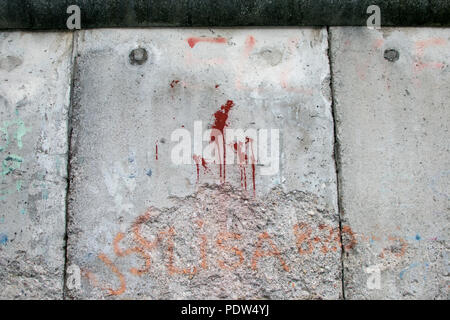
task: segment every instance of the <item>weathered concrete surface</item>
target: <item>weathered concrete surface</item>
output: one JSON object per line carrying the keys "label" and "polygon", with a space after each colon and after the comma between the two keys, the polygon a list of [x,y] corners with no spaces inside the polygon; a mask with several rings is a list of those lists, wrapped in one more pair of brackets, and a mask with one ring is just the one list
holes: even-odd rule
{"label": "weathered concrete surface", "polygon": [[[450,153],[449,149],[450,133],[450,29],[384,29],[376,31],[365,28],[332,28],[332,57],[335,110],[340,159],[339,181],[342,204],[343,225],[351,228],[355,235],[355,246],[346,252],[344,259],[345,294],[347,298],[436,299],[448,299],[448,286],[449,276],[448,261]],[[378,290],[376,283],[376,267],[380,270],[381,282]]]}
{"label": "weathered concrete surface", "polygon": [[0,165],[0,299],[29,299],[34,298],[53,299],[62,298],[64,265],[65,205],[66,186],[67,140],[67,125],[71,72],[72,34],[52,33],[34,33],[10,32],[0,34]]}
{"label": "weathered concrete surface", "polygon": [[[81,31],[78,35],[74,90],[68,257],[71,270],[81,270],[81,287],[77,287],[76,279],[67,291],[68,296],[74,298],[148,298],[152,299],[217,298],[339,298],[341,294],[341,266],[333,144],[334,138],[330,98],[327,31],[323,29],[296,29],[194,30],[173,29]],[[226,127],[237,129],[279,129],[279,150],[280,167],[273,175],[262,175],[268,164],[232,165],[233,143],[227,139],[227,166],[201,161],[201,157],[189,164],[174,164],[170,157],[177,143],[170,138],[176,129],[185,129],[193,135],[195,121],[202,121],[202,129]],[[248,139],[250,149],[245,153],[250,161],[256,142]],[[207,132],[204,148],[211,139]]]}

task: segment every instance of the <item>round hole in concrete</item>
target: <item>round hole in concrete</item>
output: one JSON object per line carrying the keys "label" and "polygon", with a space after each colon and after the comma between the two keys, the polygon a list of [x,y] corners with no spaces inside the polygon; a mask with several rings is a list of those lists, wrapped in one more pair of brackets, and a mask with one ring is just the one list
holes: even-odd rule
{"label": "round hole in concrete", "polygon": [[144,64],[147,60],[148,58],[148,54],[146,49],[142,48],[136,48],[131,51],[129,55],[129,60],[132,65],[140,65]]}
{"label": "round hole in concrete", "polygon": [[399,60],[399,52],[397,50],[393,49],[386,49],[384,52],[384,58],[389,61],[391,62],[395,62],[395,61]]}

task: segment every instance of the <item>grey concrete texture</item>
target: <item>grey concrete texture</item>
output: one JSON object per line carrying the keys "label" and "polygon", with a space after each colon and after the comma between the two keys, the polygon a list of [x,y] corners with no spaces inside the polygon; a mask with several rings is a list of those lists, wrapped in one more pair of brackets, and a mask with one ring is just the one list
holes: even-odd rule
{"label": "grey concrete texture", "polygon": [[[448,299],[449,272],[448,257],[449,214],[450,136],[450,29],[392,29],[370,30],[366,28],[331,28],[331,57],[333,69],[333,87],[335,119],[337,129],[339,184],[342,225],[351,229],[355,236],[355,246],[344,254],[344,278],[346,299]],[[379,271],[380,283],[375,280]]]}
{"label": "grey concrete texture", "polygon": [[36,33],[9,32],[0,34],[0,170],[0,299],[62,299],[65,255],[64,250],[67,159],[68,144],[67,133],[67,125],[70,96],[70,83],[72,68],[72,33]]}
{"label": "grey concrete texture", "polygon": [[[81,270],[81,286],[67,290],[67,297],[77,298],[197,299],[218,298],[337,299],[341,297],[341,253],[335,165],[333,154],[334,139],[330,89],[330,72],[327,55],[328,39],[326,29],[195,29],[103,30],[82,31],[77,34],[76,67],[74,78],[68,234],[68,265]],[[195,135],[194,121],[202,121],[202,133],[208,128],[216,128],[226,112],[228,116],[225,126],[235,129],[279,129],[279,170],[269,176],[262,173],[267,164],[241,165],[231,162],[232,146],[226,153],[227,165],[192,161],[188,164],[175,164],[170,156],[177,143],[171,137],[175,130],[184,129]],[[257,147],[251,143],[247,155]]]}
{"label": "grey concrete texture", "polygon": [[[295,28],[225,29],[103,29],[70,33],[0,32],[0,299],[244,299],[448,299],[449,272],[448,260],[450,155],[449,143],[450,29],[404,28],[373,30],[363,28]],[[226,137],[226,165],[220,165],[198,151],[197,137],[204,138],[201,147],[218,145],[207,130],[246,129],[242,145]],[[186,150],[188,163],[176,164],[182,132],[182,142],[192,139]],[[271,161],[263,161],[263,145],[267,145]],[[247,160],[238,165],[235,158]],[[256,153],[259,161],[251,165]],[[267,136],[259,135],[267,128]]]}

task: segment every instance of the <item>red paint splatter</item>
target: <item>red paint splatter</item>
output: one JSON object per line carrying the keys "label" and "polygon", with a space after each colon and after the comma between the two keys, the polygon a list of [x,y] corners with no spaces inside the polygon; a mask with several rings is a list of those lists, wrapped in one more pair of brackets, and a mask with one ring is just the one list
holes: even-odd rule
{"label": "red paint splatter", "polygon": [[217,83],[215,86],[216,89],[220,87],[219,86]]}
{"label": "red paint splatter", "polygon": [[255,38],[252,36],[248,36],[245,42],[245,48],[244,52],[247,57],[250,54],[254,47],[256,42]]}
{"label": "red paint splatter", "polygon": [[[220,109],[213,114],[214,118],[214,122],[211,126],[212,132],[211,131],[210,141],[215,143],[217,147],[216,149],[219,153],[219,165],[221,182],[225,182],[226,178],[226,138],[224,131],[228,124],[229,112],[235,105],[232,100],[228,100],[225,104],[221,105]],[[256,166],[253,144],[254,140],[246,136],[245,142],[241,141],[235,142],[232,146],[237,155],[239,167],[240,167],[241,185],[247,191],[247,179],[246,168],[250,163],[252,171],[253,193],[255,196],[256,192],[255,176]],[[200,169],[202,165],[206,173],[208,168],[207,163],[204,158],[198,155],[192,155],[197,168],[197,182],[199,181]],[[218,139],[223,139],[223,150],[219,150],[220,148],[220,142]],[[223,159],[221,159],[221,151],[223,152]]]}
{"label": "red paint splatter", "polygon": [[212,126],[213,129],[217,129],[218,130],[223,134],[223,130],[227,125],[227,121],[229,112],[234,105],[234,103],[232,100],[228,100],[225,104],[221,106],[220,110],[216,111],[214,114],[215,120],[213,125]]}
{"label": "red paint splatter", "polygon": [[186,40],[191,48],[194,48],[195,45],[200,42],[221,43],[226,43],[227,41],[227,39],[222,37],[213,38],[205,37],[191,37]]}
{"label": "red paint splatter", "polygon": [[180,82],[180,80],[179,80],[174,80],[170,83],[170,87],[172,88],[176,87],[174,86]]}
{"label": "red paint splatter", "polygon": [[[223,142],[223,161],[219,158],[220,172],[220,176],[222,179],[222,167],[223,169],[223,180],[225,183],[226,177],[226,144],[224,132],[224,128],[229,124],[227,124],[228,116],[229,112],[234,105],[234,102],[231,100],[227,100],[226,104],[222,105],[220,109],[213,114],[215,119],[214,123],[211,128],[220,131],[222,136]],[[219,151],[219,141],[214,140],[216,139],[213,131],[211,134],[211,142],[215,142]],[[223,167],[221,166],[223,162]]]}

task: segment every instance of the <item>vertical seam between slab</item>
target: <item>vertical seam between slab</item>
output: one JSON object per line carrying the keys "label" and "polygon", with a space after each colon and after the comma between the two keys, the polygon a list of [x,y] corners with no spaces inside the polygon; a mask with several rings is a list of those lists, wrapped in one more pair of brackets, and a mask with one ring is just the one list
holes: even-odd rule
{"label": "vertical seam between slab", "polygon": [[335,105],[335,93],[334,89],[333,68],[332,50],[331,46],[332,38],[330,28],[331,27],[327,26],[328,50],[328,55],[330,75],[330,87],[331,107],[332,111],[334,144],[333,153],[336,175],[336,183],[337,201],[339,224],[339,233],[341,248],[341,267],[342,297],[344,300],[346,299],[345,292],[344,263],[344,259],[345,249],[343,244],[342,233],[341,205],[340,186],[340,146],[337,134],[336,110]]}
{"label": "vertical seam between slab", "polygon": [[65,210],[65,226],[64,249],[64,253],[65,257],[64,262],[63,289],[63,300],[67,299],[66,298],[66,290],[68,259],[68,235],[69,213],[69,198],[71,182],[71,156],[72,124],[72,110],[73,104],[74,84],[74,80],[76,69],[76,50],[78,31],[73,32],[72,41],[71,64],[71,71],[69,101],[67,121],[67,140],[68,144],[67,155],[67,171],[66,175],[67,179],[66,187]]}

